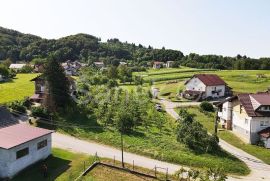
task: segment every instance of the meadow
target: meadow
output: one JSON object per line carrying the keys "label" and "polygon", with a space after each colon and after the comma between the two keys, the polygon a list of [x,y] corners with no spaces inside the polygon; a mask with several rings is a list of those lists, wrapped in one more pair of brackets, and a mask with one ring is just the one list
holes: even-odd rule
{"label": "meadow", "polygon": [[[146,72],[140,72],[133,75],[141,75],[145,82],[153,81],[154,86],[160,89],[160,95],[164,97],[169,98],[175,99],[176,94],[181,90],[183,90],[185,81],[187,80],[195,74],[199,74],[202,73],[207,74],[207,73],[219,75],[233,90],[234,94],[241,93],[254,93],[259,91],[263,91],[267,90],[270,84],[270,70],[211,70],[191,69],[184,67],[186,68],[170,69],[164,69],[156,70],[150,69]],[[260,79],[259,75],[264,75]]]}
{"label": "meadow", "polygon": [[[249,170],[245,164],[228,153],[224,151],[221,151],[215,154],[211,154],[203,153],[199,154],[188,148],[183,144],[176,141],[176,128],[178,123],[168,117],[161,130],[158,128],[155,122],[151,123],[148,127],[143,126],[137,126],[135,130],[129,133],[123,135],[124,145],[124,150],[127,151],[143,155],[156,159],[174,163],[196,168],[217,168],[215,167],[223,168],[226,173],[238,175],[245,175],[249,173]],[[78,113],[73,113],[69,112],[61,116],[58,120],[61,124],[57,129],[57,131],[80,138],[101,143],[107,145],[114,146],[112,147],[120,148],[121,144],[120,133],[112,127],[103,127],[98,125],[94,119],[90,119],[82,114]],[[66,127],[61,125],[71,125],[76,123],[78,126]]]}
{"label": "meadow", "polygon": [[32,79],[38,75],[39,74],[17,74],[17,76],[13,79],[7,82],[1,82],[0,85],[0,104],[1,104],[14,101],[17,100],[21,100],[34,94],[34,83],[30,81]]}

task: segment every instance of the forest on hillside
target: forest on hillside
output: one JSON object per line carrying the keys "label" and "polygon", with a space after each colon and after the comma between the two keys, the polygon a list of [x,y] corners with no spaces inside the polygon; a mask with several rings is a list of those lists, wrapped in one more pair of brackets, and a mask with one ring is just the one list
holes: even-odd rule
{"label": "forest on hillside", "polygon": [[0,27],[0,61],[8,59],[14,62],[22,61],[29,62],[35,59],[46,59],[49,55],[53,55],[58,61],[63,62],[67,60],[75,61],[76,60],[90,64],[96,61],[103,61],[107,65],[116,65],[121,61],[125,61],[132,65],[145,66],[154,61],[160,61],[164,62],[169,61],[176,61],[176,66],[181,65],[196,68],[219,69],[266,69],[270,69],[270,58],[262,58],[256,59],[238,55],[235,57],[228,57],[217,55],[202,55],[191,53],[188,55],[184,55],[181,51],[168,49],[164,47],[161,49],[157,49],[150,46],[137,45],[133,43],[123,42],[119,41],[117,38],[109,39],[105,42],[101,42],[101,39],[91,35],[85,34],[80,34],[72,35],[58,39],[46,39],[30,34],[24,34],[20,32]]}

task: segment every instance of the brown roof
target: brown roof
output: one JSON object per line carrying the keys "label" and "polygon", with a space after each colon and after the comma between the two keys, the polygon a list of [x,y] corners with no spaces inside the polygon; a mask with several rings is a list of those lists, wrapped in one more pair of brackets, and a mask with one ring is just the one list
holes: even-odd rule
{"label": "brown roof", "polygon": [[270,112],[265,112],[255,111],[251,101],[250,96],[252,96],[267,95],[268,98],[270,98],[270,94],[240,94],[239,93],[238,98],[241,104],[244,108],[248,115],[248,116],[253,117],[270,117]]}
{"label": "brown roof", "polygon": [[[214,74],[195,74],[191,79],[195,77],[202,81],[206,86],[213,86],[222,85],[226,85],[226,84],[218,75]],[[188,83],[188,82],[189,81],[185,82]]]}
{"label": "brown roof", "polygon": [[163,64],[165,62],[155,61],[154,64]]}
{"label": "brown roof", "polygon": [[267,93],[260,93],[258,94],[252,94],[251,96],[261,105],[270,105],[270,95]]}
{"label": "brown roof", "polygon": [[268,127],[258,132],[259,135],[265,138],[270,138],[270,127]]}
{"label": "brown roof", "polygon": [[4,138],[5,139],[0,139],[0,148],[9,149],[22,144],[30,141],[35,139],[52,133],[53,131],[41,128],[34,127],[23,123],[21,124],[16,124],[8,127],[2,128],[0,130],[0,138]]}

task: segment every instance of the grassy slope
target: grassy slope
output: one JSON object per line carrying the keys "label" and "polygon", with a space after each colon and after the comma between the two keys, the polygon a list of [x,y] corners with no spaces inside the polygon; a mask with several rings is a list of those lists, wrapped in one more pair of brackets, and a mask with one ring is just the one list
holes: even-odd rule
{"label": "grassy slope", "polygon": [[[224,168],[227,173],[230,173],[242,175],[246,174],[249,172],[245,164],[228,154],[223,152],[217,155],[203,154],[197,154],[193,152],[181,144],[176,141],[176,137],[175,130],[176,124],[174,120],[169,119],[164,126],[161,132],[159,131],[154,122],[150,127],[146,128],[142,126],[137,127],[136,131],[133,133],[128,135],[124,135],[124,150],[148,156],[157,159],[172,162],[189,166],[194,167],[203,168],[220,167]],[[93,128],[83,128],[83,126],[98,126],[94,122],[86,118],[80,117],[76,113],[76,116],[72,116],[63,118],[63,120],[72,123],[78,122],[82,127],[80,128],[62,128],[60,131],[70,134],[74,136],[94,141],[113,146],[119,148],[121,144],[120,143],[120,134],[113,129]]]}
{"label": "grassy slope", "polygon": [[[48,178],[43,178],[42,171],[42,166],[43,162],[39,162],[28,168],[24,171],[11,180],[14,181],[35,181],[39,180],[40,181],[44,180],[49,181],[49,180],[66,181],[72,181],[78,177],[82,173],[84,166],[84,162],[86,163],[86,167],[90,165],[95,158],[91,156],[87,156],[83,154],[73,153],[64,150],[58,149],[53,149],[53,155],[48,158],[45,162],[48,167]],[[133,181],[154,180],[151,179],[140,177],[121,171],[102,166],[97,166],[81,180],[86,181],[101,181],[105,180],[110,181],[121,181],[128,180]],[[142,168],[136,167],[135,166],[135,170],[146,173],[150,172],[150,170]],[[111,163],[111,165],[114,161],[102,158],[103,162]],[[159,173],[160,178],[164,178],[164,175]],[[129,168],[132,169],[132,165],[125,165]],[[120,163],[116,161],[116,165],[120,166]],[[154,172],[151,172],[150,174],[154,175]]]}
{"label": "grassy slope", "polygon": [[[179,89],[183,89],[185,80],[186,80],[195,74],[200,73],[210,73],[218,75],[225,80],[230,87],[232,87],[234,92],[252,92],[265,91],[269,87],[270,83],[270,71],[266,70],[233,70],[211,71],[203,71],[194,69],[190,70],[182,69],[172,69],[174,70],[166,69],[161,70],[155,70],[154,75],[151,69],[147,72],[144,72],[144,80],[148,81],[149,80],[155,80],[155,86],[161,89],[160,94],[169,94],[173,97],[175,96]],[[166,81],[176,80],[179,82],[172,84],[166,84]],[[263,74],[267,76],[266,78],[257,78],[257,74]]]}
{"label": "grassy slope", "polygon": [[[241,149],[254,156],[264,161],[265,163],[270,164],[270,151],[264,148],[253,145],[247,144],[245,143],[230,131],[225,130],[223,131],[218,132],[218,136],[222,139],[236,147]],[[198,108],[190,107],[192,108],[188,108],[189,112],[196,114],[196,116],[197,120],[201,122],[208,130],[208,131],[213,133],[214,131],[214,114],[211,114],[207,115],[207,116],[199,111]],[[180,109],[176,109],[177,111]]]}
{"label": "grassy slope", "polygon": [[24,98],[25,97],[30,96],[34,94],[34,83],[32,82],[30,82],[30,80],[38,75],[39,74],[17,74],[16,78],[12,80],[9,82],[0,83],[0,104],[17,100],[20,100]]}

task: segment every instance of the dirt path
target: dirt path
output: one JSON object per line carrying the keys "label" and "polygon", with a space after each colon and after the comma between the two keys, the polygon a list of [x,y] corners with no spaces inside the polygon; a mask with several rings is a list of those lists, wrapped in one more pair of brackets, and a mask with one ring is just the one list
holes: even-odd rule
{"label": "dirt path", "polygon": [[[222,148],[244,162],[245,162],[251,171],[251,172],[248,176],[244,177],[235,178],[231,178],[227,179],[232,181],[242,179],[240,180],[251,181],[270,181],[270,165],[266,164],[262,161],[255,157],[245,152],[244,151],[233,146],[223,140],[220,139],[220,143],[219,143]],[[166,100],[161,100],[160,103],[164,105],[166,112],[171,115],[174,119],[178,119],[179,115],[175,112],[174,108],[178,107],[195,106],[200,104],[196,102],[174,103]]]}

